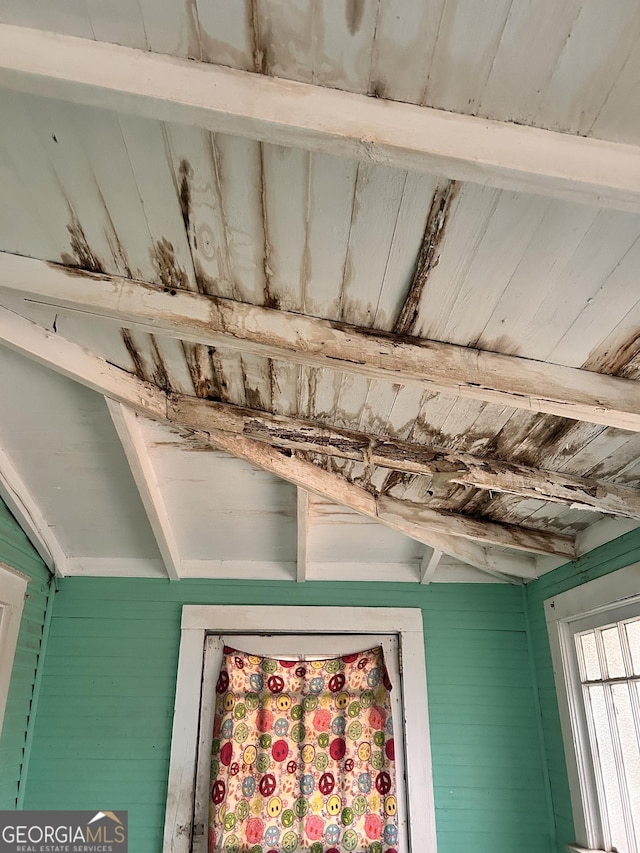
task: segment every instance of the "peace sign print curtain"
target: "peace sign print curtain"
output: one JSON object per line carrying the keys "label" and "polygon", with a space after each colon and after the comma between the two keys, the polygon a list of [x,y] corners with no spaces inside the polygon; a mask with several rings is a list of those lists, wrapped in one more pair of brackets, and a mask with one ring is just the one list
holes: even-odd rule
{"label": "peace sign print curtain", "polygon": [[259,657],[225,647],[217,691],[212,750],[209,853],[395,853],[398,835],[394,743],[390,696],[390,686],[381,647],[329,660],[296,662]]}

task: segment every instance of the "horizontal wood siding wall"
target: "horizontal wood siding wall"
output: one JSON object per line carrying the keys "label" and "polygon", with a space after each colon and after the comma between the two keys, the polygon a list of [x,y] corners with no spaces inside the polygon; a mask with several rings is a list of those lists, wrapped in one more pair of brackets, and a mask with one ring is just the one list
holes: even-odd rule
{"label": "horizontal wood siding wall", "polygon": [[0,500],[0,560],[29,575],[32,579],[28,586],[16,651],[0,744],[0,809],[11,809],[16,808],[20,778],[22,771],[27,729],[31,708],[32,697],[49,591],[49,573],[46,567],[4,504]]}
{"label": "horizontal wood siding wall", "polygon": [[132,850],[136,853],[159,853],[161,842],[182,603],[354,605],[422,607],[424,611],[439,853],[518,853],[549,851],[548,815],[521,590],[505,585],[436,585],[422,587],[399,584],[314,583],[182,581],[176,585],[159,580],[69,578],[61,581],[50,632],[24,808],[129,808]]}
{"label": "horizontal wood siding wall", "polygon": [[575,841],[574,830],[567,774],[546,622],[544,611],[544,600],[640,560],[640,528],[598,548],[574,562],[558,568],[526,586],[526,597],[535,669],[538,686],[547,765],[549,773],[556,829],[557,850],[564,853],[566,844]]}

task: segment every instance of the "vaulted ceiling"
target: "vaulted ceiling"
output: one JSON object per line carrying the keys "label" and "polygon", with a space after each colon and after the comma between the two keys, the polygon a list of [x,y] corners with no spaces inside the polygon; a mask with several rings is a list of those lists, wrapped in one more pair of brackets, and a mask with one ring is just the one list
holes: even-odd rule
{"label": "vaulted ceiling", "polygon": [[609,4],[515,0],[485,4],[470,0],[328,0],[312,4],[289,0],[48,0],[8,0],[0,11],[0,492],[51,567],[60,574],[350,580],[523,582],[637,525],[640,518],[640,215],[640,7],[630,0]]}

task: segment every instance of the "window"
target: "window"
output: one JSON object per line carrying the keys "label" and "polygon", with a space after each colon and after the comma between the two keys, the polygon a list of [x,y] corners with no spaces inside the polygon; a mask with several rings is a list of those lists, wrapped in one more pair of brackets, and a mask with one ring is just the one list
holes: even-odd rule
{"label": "window", "polygon": [[557,596],[545,603],[568,769],[577,840],[581,847],[623,853],[640,853],[640,563]]}
{"label": "window", "polygon": [[29,578],[16,570],[4,564],[0,564],[0,735],[2,731],[2,726],[11,677],[13,663],[24,602],[26,588]]}
{"label": "window", "polygon": [[393,688],[395,731],[405,745],[398,762],[398,791],[405,780],[404,796],[399,796],[399,814],[403,847],[397,849],[412,852],[436,849],[424,654],[424,643],[421,611],[412,609],[313,607],[237,607],[185,606],[183,610],[181,646],[177,685],[163,853],[188,853],[206,850],[206,822],[209,794],[208,781],[216,681],[224,643],[261,655],[315,657],[347,654],[382,644]]}

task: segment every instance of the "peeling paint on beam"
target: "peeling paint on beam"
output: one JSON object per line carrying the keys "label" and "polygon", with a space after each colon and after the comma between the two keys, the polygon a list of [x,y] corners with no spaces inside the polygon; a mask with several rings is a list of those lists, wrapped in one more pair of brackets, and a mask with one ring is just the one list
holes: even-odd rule
{"label": "peeling paint on beam", "polygon": [[167,293],[154,285],[117,276],[83,273],[71,268],[0,252],[0,285],[61,309],[78,310],[117,320],[124,326],[167,335],[189,341],[254,353],[265,357],[406,384],[415,384],[430,390],[632,431],[640,431],[640,385],[633,380],[430,340],[411,338],[182,290]]}
{"label": "peeling paint on beam", "polygon": [[[562,555],[569,559],[575,558],[575,546],[571,537],[469,518],[458,514],[426,508],[400,499],[372,495],[362,488],[305,460],[286,455],[268,445],[213,429],[208,435],[212,442],[228,452],[253,463],[299,487],[321,495],[356,510],[419,541],[449,553],[456,554],[456,550],[449,550],[443,542],[458,537],[474,548],[480,542],[532,553]],[[470,556],[467,562],[477,565]]]}
{"label": "peeling paint on beam", "polygon": [[183,395],[170,395],[167,404],[167,418],[176,424],[204,431],[220,430],[270,444],[278,448],[338,457],[403,472],[435,477],[444,482],[563,504],[573,508],[640,519],[640,491],[612,483],[547,471],[499,459],[480,457],[432,445],[425,445],[334,427],[323,426],[313,422],[213,401],[206,401]]}
{"label": "peeling paint on beam", "polygon": [[[575,559],[575,548],[573,539],[567,536],[494,522],[480,521],[445,511],[434,510],[416,503],[383,496],[379,496],[376,500],[378,516],[394,521],[403,522],[409,526],[414,525],[418,528],[422,527],[437,533],[446,533],[456,535],[490,544],[522,550],[532,553],[547,554],[551,548],[554,554],[563,555],[570,559]],[[475,523],[481,525],[476,531]],[[459,523],[463,517],[465,524]]]}
{"label": "peeling paint on beam", "polygon": [[[404,507],[402,501],[386,498],[378,499],[364,489],[333,473],[263,443],[220,431],[212,430],[197,436],[213,442],[235,455],[253,462],[300,487],[328,497],[393,527],[406,535],[451,554],[468,553],[470,544],[473,548],[471,557],[472,565],[486,565],[487,554],[474,540],[530,552],[574,556],[573,540],[567,537],[469,518],[458,514],[422,508],[417,522],[412,508]],[[81,347],[0,306],[0,343],[110,398],[129,405],[136,411],[167,423],[167,395]],[[460,549],[455,542],[456,538],[472,540],[465,549]],[[395,517],[389,516],[385,507],[394,509]],[[379,500],[386,501],[381,507]]]}

